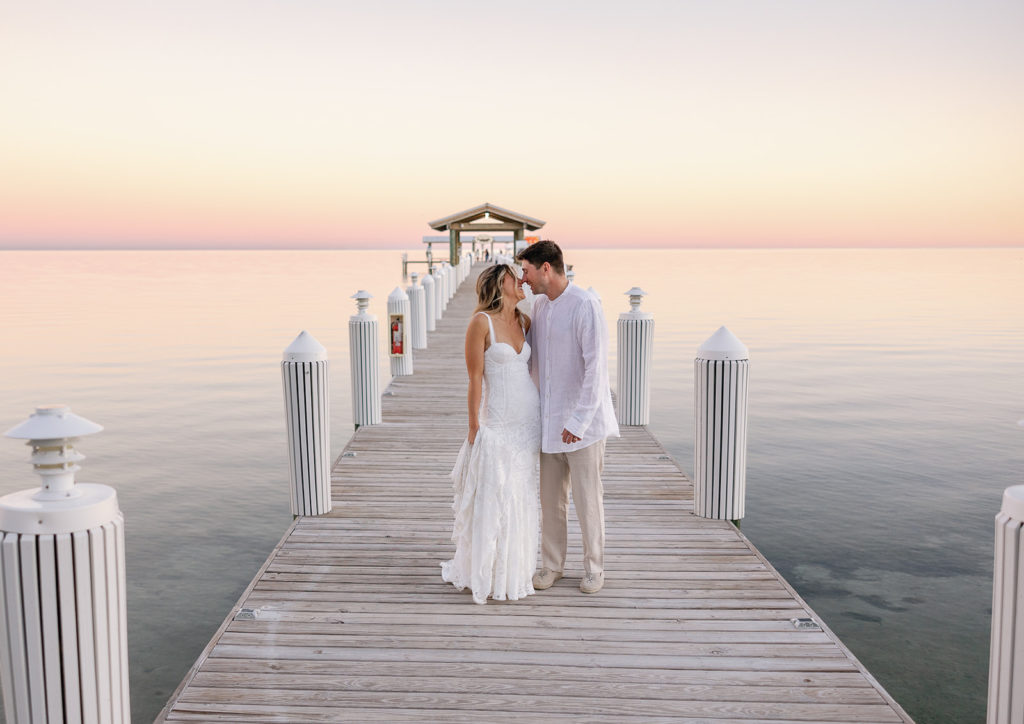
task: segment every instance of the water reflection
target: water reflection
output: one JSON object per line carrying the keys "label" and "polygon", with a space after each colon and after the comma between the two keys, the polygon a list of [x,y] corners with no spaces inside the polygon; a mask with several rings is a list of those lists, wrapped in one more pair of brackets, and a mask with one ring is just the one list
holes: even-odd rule
{"label": "water reflection", "polygon": [[[642,307],[656,318],[651,428],[688,472],[692,457],[692,362],[696,347],[724,323],[751,349],[748,505],[743,529],[918,722],[981,721],[984,705],[991,581],[992,520],[1003,488],[1019,482],[1024,465],[1024,384],[1020,360],[1024,355],[1024,250],[569,251],[579,285],[599,291],[610,325],[629,307],[624,291],[637,284],[648,292]],[[289,517],[285,439],[278,366],[282,349],[304,328],[327,347],[332,361],[332,448],[338,451],[351,431],[346,321],[356,308],[348,296],[361,287],[375,294],[370,311],[383,315],[387,295],[400,281],[400,252],[0,252],[0,314],[5,346],[0,361],[0,412],[10,427],[43,402],[61,401],[107,428],[79,446],[87,457],[81,479],[115,485],[127,516],[132,710],[141,722],[155,716],[285,528]],[[0,493],[33,485],[22,446],[0,443]]]}

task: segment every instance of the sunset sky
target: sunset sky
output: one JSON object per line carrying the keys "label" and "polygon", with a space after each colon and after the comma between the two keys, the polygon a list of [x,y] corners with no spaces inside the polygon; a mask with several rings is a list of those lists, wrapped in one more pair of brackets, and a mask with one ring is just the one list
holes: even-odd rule
{"label": "sunset sky", "polygon": [[426,222],[486,201],[549,221],[542,234],[578,247],[999,246],[1024,244],[1024,2],[976,0],[707,0],[536,2],[179,0],[164,2],[42,2],[7,3],[0,27],[0,248],[158,247],[275,248],[413,247],[430,230]]}

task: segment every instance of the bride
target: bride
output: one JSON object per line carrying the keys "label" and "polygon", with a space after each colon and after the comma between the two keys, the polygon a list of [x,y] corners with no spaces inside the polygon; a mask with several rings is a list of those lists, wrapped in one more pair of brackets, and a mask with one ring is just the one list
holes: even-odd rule
{"label": "bride", "polygon": [[538,483],[536,470],[540,445],[539,395],[528,370],[531,349],[525,338],[531,321],[515,307],[525,294],[513,266],[501,264],[487,268],[477,280],[478,306],[467,328],[465,355],[469,379],[468,392],[469,431],[453,470],[455,520],[452,538],[457,547],[454,558],[441,564],[442,578],[460,590],[470,587],[475,603],[484,604],[489,596],[496,600],[515,600],[534,593],[532,578],[536,565],[538,542]]}

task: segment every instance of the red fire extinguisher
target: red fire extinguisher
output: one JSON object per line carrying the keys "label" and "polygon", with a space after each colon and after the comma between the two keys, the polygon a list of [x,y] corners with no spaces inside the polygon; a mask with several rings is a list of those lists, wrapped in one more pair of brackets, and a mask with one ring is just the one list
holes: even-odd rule
{"label": "red fire extinguisher", "polygon": [[402,317],[394,317],[391,326],[391,355],[403,355],[403,340]]}

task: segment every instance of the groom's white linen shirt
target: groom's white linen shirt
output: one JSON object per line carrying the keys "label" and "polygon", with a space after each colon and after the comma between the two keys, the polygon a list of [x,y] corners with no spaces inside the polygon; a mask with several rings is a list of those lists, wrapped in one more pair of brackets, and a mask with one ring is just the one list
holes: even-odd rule
{"label": "groom's white linen shirt", "polygon": [[[608,333],[600,303],[593,295],[570,282],[565,290],[553,301],[545,295],[538,295],[534,305],[530,335],[532,371],[541,397],[541,450],[546,453],[568,452],[582,449],[611,436],[620,436],[611,400],[607,360],[608,348]],[[580,438],[579,442],[568,444],[562,441],[563,428]]]}

